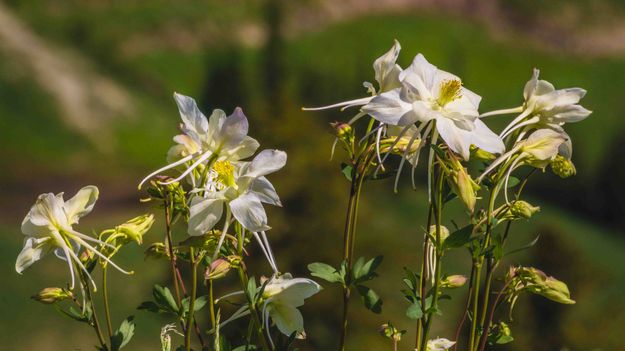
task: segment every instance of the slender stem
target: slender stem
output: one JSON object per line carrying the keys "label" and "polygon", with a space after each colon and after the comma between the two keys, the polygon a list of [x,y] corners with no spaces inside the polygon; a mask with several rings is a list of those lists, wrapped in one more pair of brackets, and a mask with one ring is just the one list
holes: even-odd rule
{"label": "slender stem", "polygon": [[103,301],[105,314],[105,318],[108,332],[109,338],[112,338],[113,334],[112,327],[110,310],[108,290],[107,279],[108,265],[103,265],[102,270],[102,275],[103,297]]}
{"label": "slender stem", "polygon": [[190,246],[189,250],[191,261],[192,267],[192,271],[191,273],[192,277],[191,296],[190,294],[189,309],[187,315],[187,320],[185,336],[185,351],[191,351],[191,334],[192,326],[194,319],[194,313],[195,303],[197,292],[197,269],[199,261],[195,256],[194,248]]}
{"label": "slender stem", "polygon": [[[431,225],[432,215],[434,211],[434,207],[433,203],[430,203],[429,206],[426,230],[423,241],[423,249],[421,269],[420,273],[419,292],[419,297],[421,300],[422,316],[425,316],[425,304],[424,299],[427,280],[426,275],[428,271],[428,265],[427,254],[428,246],[427,244],[429,239],[428,232]],[[424,317],[417,320],[416,332],[415,347],[416,350],[419,347],[422,333],[422,329],[425,321]]]}
{"label": "slender stem", "polygon": [[[436,202],[435,206],[436,238],[435,248],[436,254],[435,278],[434,282],[432,300],[432,307],[435,311],[438,306],[438,301],[441,276],[442,246],[441,235],[443,200],[442,195],[444,175],[441,169],[438,176],[437,187]],[[434,316],[434,312],[429,312],[423,330],[423,336],[421,342],[421,346],[420,350],[425,350],[426,345],[429,333]]]}
{"label": "slender stem", "polygon": [[[492,322],[494,315],[496,308],[497,310],[498,304],[505,291],[510,283],[510,281],[508,281],[502,288],[497,295],[490,310],[489,318],[485,321],[484,328],[488,328],[488,327]],[[483,351],[485,348],[488,334],[484,332],[480,338],[479,346],[478,351]]]}
{"label": "slender stem", "polygon": [[216,327],[215,306],[214,301],[214,297],[213,280],[209,278],[208,283],[209,307],[210,318],[212,330],[213,329],[214,331]]}
{"label": "slender stem", "polygon": [[471,283],[474,287],[472,306],[471,318],[472,324],[471,322],[470,337],[469,346],[468,350],[471,351],[474,349],[475,343],[475,337],[477,326],[477,313],[479,301],[479,296],[481,269],[482,262],[482,258],[478,258],[480,259],[474,260],[473,267],[475,271],[475,280]]}
{"label": "slender stem", "polygon": [[166,233],[166,237],[165,239],[171,266],[171,271],[177,305],[179,308],[181,305],[181,296],[178,281],[176,274],[177,270],[176,257],[174,253],[172,236],[171,223],[171,219],[172,215],[171,210],[171,205],[170,198],[171,200],[171,195],[168,191],[167,195],[167,199],[164,204],[165,210]]}
{"label": "slender stem", "polygon": [[472,268],[469,279],[470,283],[469,290],[466,303],[462,317],[457,327],[454,340],[457,342],[454,346],[454,351],[457,351],[459,342],[460,334],[468,313],[471,303],[471,299],[473,291],[473,280],[475,272],[475,266],[472,266]]}
{"label": "slender stem", "polygon": [[91,291],[89,284],[89,282],[86,278],[83,272],[75,265],[75,269],[76,268],[85,292],[86,298],[91,306],[92,317],[93,327],[96,333],[98,339],[102,347],[105,351],[109,350],[104,338],[99,322]]}

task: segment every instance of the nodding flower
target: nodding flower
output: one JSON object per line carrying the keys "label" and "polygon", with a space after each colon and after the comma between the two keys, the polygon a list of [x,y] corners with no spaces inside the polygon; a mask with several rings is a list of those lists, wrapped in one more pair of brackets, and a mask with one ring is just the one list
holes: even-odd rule
{"label": "nodding flower", "polygon": [[52,251],[61,259],[67,262],[70,271],[71,279],[70,289],[74,289],[75,281],[75,266],[82,270],[89,279],[96,290],[96,285],[88,271],[79,258],[79,251],[81,247],[96,255],[123,273],[133,274],[122,269],[114,263],[97,249],[96,246],[111,246],[98,239],[81,233],[73,229],[73,225],[77,224],[80,218],[91,212],[99,195],[99,189],[94,186],[87,186],[78,191],[76,195],[67,201],[63,200],[63,193],[55,194],[51,193],[41,194],[24,219],[21,226],[21,230],[26,237],[23,248],[17,259],[15,267],[16,271],[21,274],[24,270],[40,259],[46,254]]}
{"label": "nodding flower", "polygon": [[500,136],[504,138],[520,128],[530,128],[538,126],[560,126],[566,123],[578,122],[588,117],[593,112],[579,105],[579,101],[586,95],[586,90],[579,88],[574,88],[556,89],[550,82],[538,79],[540,71],[534,68],[532,78],[526,83],[523,94],[525,100],[521,106],[513,108],[493,111],[480,116],[484,117],[512,113],[520,113],[502,132]]}
{"label": "nodding flower", "polygon": [[449,349],[454,345],[457,343],[444,338],[436,338],[438,339],[429,340],[427,341],[426,350],[427,351],[445,351]]}
{"label": "nodding flower", "polygon": [[199,109],[194,99],[174,92],[174,97],[178,106],[182,122],[181,126],[182,134],[175,136],[174,141],[178,144],[169,149],[167,160],[171,163],[151,173],[140,182],[139,189],[149,179],[165,171],[186,164],[186,169],[176,178],[161,184],[170,184],[181,180],[202,165],[206,167],[217,161],[228,161],[232,162],[244,159],[251,156],[259,148],[259,143],[254,139],[248,136],[248,121],[241,108],[237,107],[231,116],[227,116],[223,110],[215,109],[208,119]]}

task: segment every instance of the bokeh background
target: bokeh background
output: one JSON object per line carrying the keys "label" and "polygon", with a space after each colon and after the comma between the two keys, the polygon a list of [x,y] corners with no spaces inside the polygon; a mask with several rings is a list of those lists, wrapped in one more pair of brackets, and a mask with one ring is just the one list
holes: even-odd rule
{"label": "bokeh background", "polygon": [[[281,269],[305,276],[307,263],[315,261],[338,263],[348,184],[339,172],[338,161],[328,161],[332,138],[328,122],[352,117],[336,111],[305,113],[299,107],[322,105],[363,96],[362,81],[373,81],[372,61],[387,50],[396,37],[404,46],[398,62],[405,67],[419,51],[438,66],[461,76],[466,86],[483,96],[482,111],[519,105],[523,86],[535,66],[557,87],[581,86],[589,91],[582,104],[595,112],[584,122],[566,126],[574,142],[578,176],[563,181],[548,172],[533,178],[527,196],[544,210],[529,224],[514,225],[514,245],[523,245],[541,234],[538,246],[510,258],[509,263],[529,262],[569,283],[576,306],[562,306],[534,297],[521,298],[512,326],[515,342],[501,350],[625,350],[622,338],[625,327],[625,191],[621,181],[625,180],[625,4],[619,0],[357,0],[103,1],[1,1],[0,6],[0,277],[0,350],[91,350],[93,331],[57,315],[52,309],[27,298],[43,287],[61,284],[68,277],[62,262],[48,257],[19,277],[12,268],[23,241],[18,225],[38,194],[46,191],[73,193],[85,184],[99,185],[102,194],[94,212],[80,223],[82,231],[102,230],[141,213],[160,211],[140,202],[136,186],[140,178],[162,164],[179,120],[171,93],[175,91],[196,97],[205,112],[217,107],[230,111],[240,105],[250,119],[251,133],[266,148],[281,148],[289,153],[287,168],[271,177],[283,200],[284,208],[270,208],[271,238]],[[425,218],[423,181],[414,192],[406,180],[395,195],[390,181],[374,182],[364,192],[356,251],[362,255],[385,254],[381,276],[371,284],[385,300],[382,315],[373,315],[354,301],[350,350],[383,350],[391,347],[376,331],[379,325],[389,320],[409,332],[400,347],[411,350],[414,323],[403,316],[406,305],[400,292],[402,267],[417,268]],[[133,313],[138,324],[131,350],[159,350],[159,327],[168,322],[134,309],[149,296],[152,283],[167,284],[166,263],[143,259],[143,248],[133,246],[121,253],[120,262],[138,272],[133,278],[112,273],[115,322]],[[309,339],[302,350],[329,350],[337,344],[340,291],[329,286],[303,307]],[[452,338],[463,294],[442,305],[449,324],[437,322],[433,335]],[[460,250],[453,258],[447,273],[466,273],[469,256]],[[162,239],[161,220],[146,238],[147,243]],[[495,131],[503,127],[508,117],[495,117],[490,121]],[[261,259],[251,268],[260,274],[269,270]],[[184,239],[184,228],[177,228],[177,239]]]}

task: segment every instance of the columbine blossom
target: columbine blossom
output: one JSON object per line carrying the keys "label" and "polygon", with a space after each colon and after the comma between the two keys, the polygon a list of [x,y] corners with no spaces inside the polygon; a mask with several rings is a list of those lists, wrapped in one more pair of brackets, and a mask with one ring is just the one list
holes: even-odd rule
{"label": "columbine blossom", "polygon": [[445,351],[451,348],[456,342],[443,338],[437,338],[439,339],[428,340],[426,347],[426,351]]}
{"label": "columbine blossom", "polygon": [[182,134],[175,136],[174,140],[177,144],[168,151],[168,160],[170,164],[155,171],[141,181],[139,188],[150,178],[164,171],[178,166],[193,161],[179,177],[164,184],[173,183],[184,178],[195,169],[209,160],[214,161],[237,161],[251,156],[260,145],[256,140],[248,136],[248,121],[241,108],[237,107],[231,116],[227,116],[223,110],[215,109],[208,120],[199,109],[193,98],[176,93],[174,95],[182,121],[181,128]]}
{"label": "columbine blossom", "polygon": [[[402,68],[396,63],[401,47],[400,43],[396,40],[389,51],[375,60],[373,64],[375,75],[375,79],[378,83],[379,87],[377,91],[372,84],[368,82],[364,82],[364,85],[372,95],[368,97],[356,99],[316,108],[303,108],[303,110],[321,110],[341,107],[344,109],[349,107],[366,105],[375,95],[400,87],[399,78]],[[352,123],[357,119],[364,115],[360,114],[351,121]]]}
{"label": "columbine blossom", "polygon": [[67,262],[71,276],[71,288],[73,289],[75,282],[74,264],[82,270],[91,281],[95,289],[95,283],[78,257],[78,251],[83,246],[122,272],[127,274],[131,274],[120,268],[88,242],[106,246],[102,241],[79,232],[73,229],[73,225],[77,224],[80,218],[91,212],[99,194],[98,188],[94,186],[87,186],[79,190],[75,196],[64,202],[63,193],[56,194],[48,193],[40,195],[22,222],[21,229],[26,238],[23,249],[18,256],[15,267],[16,271],[21,274],[24,270],[50,252],[54,251],[56,256]]}
{"label": "columbine blossom", "polygon": [[263,298],[264,300],[262,312],[267,328],[269,323],[269,317],[274,322],[279,331],[288,336],[296,332],[298,338],[305,338],[303,318],[300,311],[297,308],[304,305],[304,300],[321,291],[321,286],[313,280],[305,278],[294,278],[288,273],[279,276],[275,276],[267,283],[263,292]]}
{"label": "columbine blossom", "polygon": [[493,111],[482,115],[482,117],[501,114],[520,112],[520,115],[513,120],[501,133],[502,138],[508,135],[514,131],[521,128],[537,125],[548,126],[560,126],[566,123],[578,122],[588,117],[593,112],[578,104],[581,99],[585,96],[586,90],[579,88],[556,89],[552,84],[547,81],[538,79],[539,75],[539,69],[534,69],[532,77],[526,84],[524,90],[524,102],[522,106],[516,108]]}
{"label": "columbine blossom", "polygon": [[202,235],[211,230],[221,218],[226,207],[226,220],[216,253],[217,254],[229,225],[231,214],[245,228],[253,233],[269,230],[267,216],[262,203],[281,206],[280,200],[273,186],[265,176],[282,168],[286,163],[287,156],[285,152],[277,150],[263,150],[250,162],[231,163],[227,161],[218,161],[213,168],[217,174],[213,188],[218,191],[205,191],[203,195],[194,197],[191,201],[188,233],[193,236]]}
{"label": "columbine blossom", "polygon": [[506,202],[509,202],[507,192],[509,178],[512,172],[517,168],[523,165],[529,165],[533,167],[544,169],[547,166],[560,154],[564,156],[570,156],[572,152],[572,146],[569,136],[563,130],[543,128],[532,132],[527,139],[520,141],[509,151],[494,161],[483,173],[478,179],[480,181],[502,163],[509,163],[505,166],[507,168],[504,185],[504,191]]}
{"label": "columbine blossom", "polygon": [[501,153],[505,148],[500,138],[489,129],[479,118],[478,108],[481,97],[462,86],[461,79],[450,73],[440,70],[425,59],[423,55],[418,54],[410,66],[399,74],[400,87],[381,94],[373,98],[362,110],[377,120],[386,124],[406,127],[417,122],[424,124],[434,121],[436,129],[432,138],[435,143],[438,133],[451,150],[461,155],[467,161],[469,157],[471,145],[492,153]]}

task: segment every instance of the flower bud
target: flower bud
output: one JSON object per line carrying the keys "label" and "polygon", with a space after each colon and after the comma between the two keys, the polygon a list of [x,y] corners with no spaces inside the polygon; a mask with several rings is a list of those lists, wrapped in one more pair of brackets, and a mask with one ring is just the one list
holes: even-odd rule
{"label": "flower bud", "polygon": [[[440,228],[440,239],[441,243],[444,242],[444,241],[450,234],[449,230],[444,226],[441,225]],[[430,231],[429,233],[431,237],[436,238],[436,230],[437,226],[435,225],[431,225],[430,227]]]}
{"label": "flower bud", "polygon": [[142,244],[142,238],[145,233],[149,230],[154,222],[154,216],[151,214],[144,214],[146,215],[139,216],[132,219],[123,224],[120,225],[115,228],[117,232],[126,236],[127,240],[134,241],[138,243],[138,244]]}
{"label": "flower bud", "polygon": [[572,176],[576,174],[576,168],[571,160],[561,155],[557,155],[551,162],[550,166],[554,174],[558,175],[561,178],[567,178]]}
{"label": "flower bud", "polygon": [[147,258],[152,258],[156,259],[165,258],[169,257],[169,255],[164,244],[165,243],[158,242],[151,244],[145,252],[146,259]]}
{"label": "flower bud", "polygon": [[93,262],[95,255],[91,250],[86,249],[85,248],[79,256],[79,258],[82,264],[86,266]]}
{"label": "flower bud", "polygon": [[384,324],[380,326],[379,331],[379,332],[382,336],[387,338],[390,339],[395,342],[400,342],[402,335],[407,331],[403,330],[399,330],[395,327],[389,322]]}
{"label": "flower bud", "polygon": [[516,275],[522,284],[517,288],[521,291],[524,290],[547,298],[553,301],[564,304],[573,304],[576,302],[570,298],[570,293],[567,285],[563,282],[553,277],[547,275],[543,272],[535,268],[529,267],[520,267],[516,269]]}
{"label": "flower bud", "polygon": [[352,127],[349,124],[341,122],[334,122],[330,124],[335,131],[335,135],[340,139],[344,139],[345,140],[349,139],[352,135],[353,131]]}
{"label": "flower bud", "polygon": [[492,153],[486,151],[482,149],[476,147],[472,145],[470,151],[472,156],[476,159],[482,161],[490,161],[495,159],[496,155]]}
{"label": "flower bud", "polygon": [[31,298],[39,302],[46,304],[51,304],[60,301],[73,298],[73,295],[71,291],[62,288],[54,287],[50,287],[42,290]]}
{"label": "flower bud", "polygon": [[465,276],[461,275],[452,275],[447,277],[441,282],[441,286],[444,288],[456,288],[461,287],[466,283],[467,279]]}
{"label": "flower bud", "polygon": [[540,211],[540,207],[534,206],[525,201],[519,200],[514,202],[510,208],[510,212],[514,217],[519,218],[523,218],[527,219],[531,218],[534,213]]}
{"label": "flower bud", "polygon": [[232,266],[229,260],[220,258],[211,263],[207,269],[205,273],[205,279],[208,280],[218,279],[224,277],[228,273]]}

